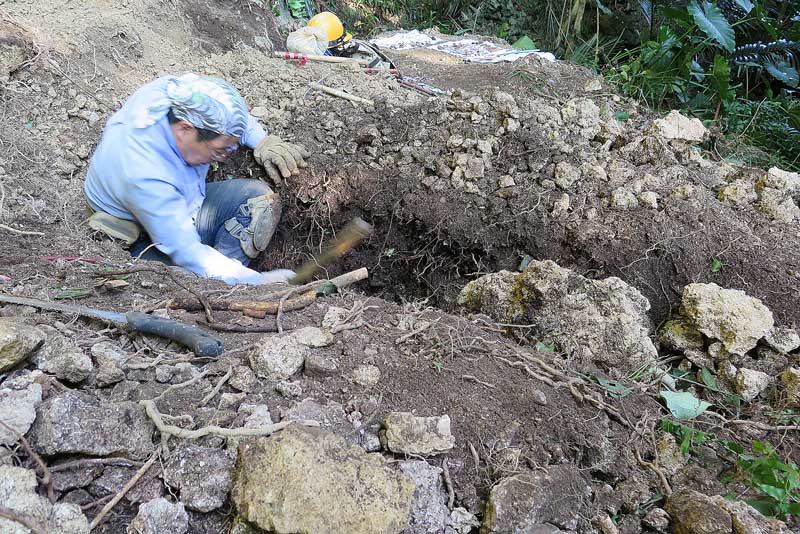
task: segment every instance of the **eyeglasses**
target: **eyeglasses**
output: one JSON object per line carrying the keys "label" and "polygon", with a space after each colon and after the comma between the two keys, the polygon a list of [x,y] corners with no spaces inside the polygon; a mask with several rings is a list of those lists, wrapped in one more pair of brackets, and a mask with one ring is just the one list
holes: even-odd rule
{"label": "eyeglasses", "polygon": [[234,144],[227,147],[219,148],[213,147],[209,144],[208,146],[211,148],[212,158],[216,161],[220,161],[225,159],[239,147],[238,143],[234,143]]}

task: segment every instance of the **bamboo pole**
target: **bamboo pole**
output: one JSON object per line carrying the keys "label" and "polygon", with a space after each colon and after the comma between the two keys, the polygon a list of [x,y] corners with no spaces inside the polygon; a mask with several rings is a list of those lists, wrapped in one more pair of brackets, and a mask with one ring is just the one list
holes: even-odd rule
{"label": "bamboo pole", "polygon": [[331,63],[354,64],[367,66],[370,61],[352,58],[332,56],[316,55],[312,55],[283,51],[274,51],[273,56],[280,59],[288,60],[311,61]]}
{"label": "bamboo pole", "polygon": [[360,97],[352,95],[343,91],[339,90],[317,83],[311,83],[310,87],[321,91],[327,94],[357,103],[361,103],[367,105],[374,105],[374,101]]}

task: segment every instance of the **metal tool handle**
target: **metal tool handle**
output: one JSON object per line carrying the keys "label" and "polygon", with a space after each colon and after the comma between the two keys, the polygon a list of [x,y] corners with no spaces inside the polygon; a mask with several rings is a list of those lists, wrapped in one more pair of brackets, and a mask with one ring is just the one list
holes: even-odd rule
{"label": "metal tool handle", "polygon": [[212,357],[221,355],[224,350],[224,345],[222,340],[195,326],[138,312],[130,312],[124,314],[129,326],[132,330],[151,334],[173,340],[189,348],[198,356]]}

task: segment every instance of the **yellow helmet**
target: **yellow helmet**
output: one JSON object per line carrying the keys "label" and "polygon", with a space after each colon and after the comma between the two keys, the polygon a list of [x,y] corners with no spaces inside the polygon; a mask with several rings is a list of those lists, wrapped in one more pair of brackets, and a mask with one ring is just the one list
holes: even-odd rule
{"label": "yellow helmet", "polygon": [[349,41],[353,36],[349,33],[345,33],[344,25],[337,15],[331,12],[326,11],[317,14],[311,18],[307,24],[308,27],[319,27],[325,31],[329,42],[327,48],[335,48]]}

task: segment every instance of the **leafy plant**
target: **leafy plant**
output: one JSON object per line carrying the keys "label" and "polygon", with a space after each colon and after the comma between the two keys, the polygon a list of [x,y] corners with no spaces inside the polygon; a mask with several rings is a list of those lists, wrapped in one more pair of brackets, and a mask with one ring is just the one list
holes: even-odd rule
{"label": "leafy plant", "polygon": [[702,444],[717,438],[712,434],[700,431],[679,422],[671,420],[663,417],[660,421],[660,425],[663,430],[672,434],[680,441],[680,450],[684,456],[688,456],[693,446]]}
{"label": "leafy plant", "polygon": [[710,269],[712,273],[716,273],[718,272],[723,268],[724,264],[722,261],[717,258],[713,258],[712,260]]}
{"label": "leafy plant", "polygon": [[766,515],[782,518],[789,514],[800,515],[800,471],[796,463],[790,460],[784,461],[777,453],[773,446],[769,442],[754,441],[752,446],[753,454],[745,453],[740,445],[728,442],[724,444],[730,451],[737,455],[737,465],[742,472],[741,481],[746,485],[759,491],[761,494],[758,498],[746,500],[750,505]]}
{"label": "leafy plant", "polygon": [[685,420],[696,418],[708,409],[712,404],[701,400],[689,392],[676,392],[665,390],[659,394],[665,400],[667,407],[675,418]]}

